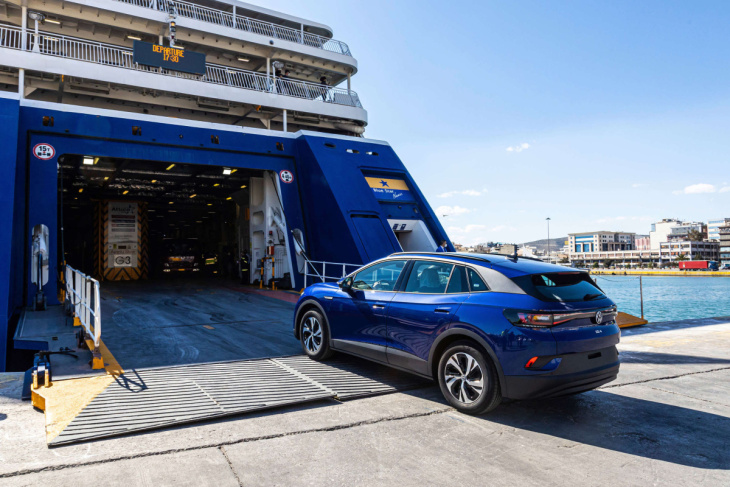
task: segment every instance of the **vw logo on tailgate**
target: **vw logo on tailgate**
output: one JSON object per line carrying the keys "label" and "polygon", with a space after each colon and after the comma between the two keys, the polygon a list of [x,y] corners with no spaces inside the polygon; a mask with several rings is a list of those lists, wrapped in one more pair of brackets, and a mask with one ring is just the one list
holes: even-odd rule
{"label": "vw logo on tailgate", "polygon": [[601,311],[597,311],[595,317],[595,323],[600,325],[601,324],[603,320],[603,316]]}

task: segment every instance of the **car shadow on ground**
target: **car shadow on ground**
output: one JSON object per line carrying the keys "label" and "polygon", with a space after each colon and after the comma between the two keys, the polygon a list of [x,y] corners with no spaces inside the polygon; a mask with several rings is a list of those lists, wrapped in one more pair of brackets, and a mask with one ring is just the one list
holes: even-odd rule
{"label": "car shadow on ground", "polygon": [[[730,458],[727,454],[727,440],[730,436],[730,418],[698,410],[597,390],[582,394],[560,398],[509,402],[505,403],[489,414],[479,417],[483,421],[550,436],[573,443],[586,445],[665,462],[705,469],[730,469]],[[557,447],[572,448],[574,444],[564,444]]]}
{"label": "car shadow on ground", "polygon": [[698,356],[666,353],[660,353],[637,351],[621,351],[620,358],[621,363],[636,363],[659,364],[730,364],[730,359],[726,359],[711,357]]}

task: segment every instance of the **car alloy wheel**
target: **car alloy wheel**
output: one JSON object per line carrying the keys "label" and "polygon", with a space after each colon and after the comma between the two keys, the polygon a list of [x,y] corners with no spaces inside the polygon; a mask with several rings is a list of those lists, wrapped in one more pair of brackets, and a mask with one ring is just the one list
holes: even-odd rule
{"label": "car alloy wheel", "polygon": [[454,399],[464,404],[470,404],[478,400],[481,396],[485,387],[485,379],[484,374],[477,360],[472,356],[465,352],[457,352],[450,356],[446,363],[444,374],[445,383],[447,389]]}
{"label": "car alloy wheel", "polygon": [[302,340],[307,350],[311,355],[315,355],[320,350],[322,343],[322,327],[318,319],[314,316],[310,316],[304,322],[302,330]]}

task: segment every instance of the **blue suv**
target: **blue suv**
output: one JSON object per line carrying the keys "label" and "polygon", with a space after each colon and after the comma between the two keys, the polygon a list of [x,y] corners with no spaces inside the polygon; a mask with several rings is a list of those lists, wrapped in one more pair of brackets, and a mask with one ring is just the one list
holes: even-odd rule
{"label": "blue suv", "polygon": [[460,411],[471,414],[483,414],[495,408],[503,398],[522,399],[571,394],[590,390],[615,379],[619,369],[617,345],[621,333],[616,323],[616,307],[586,272],[530,259],[489,254],[441,253],[398,253],[367,265],[336,283],[323,283],[309,286],[300,297],[295,310],[294,334],[301,342],[304,352],[314,360],[325,360],[336,351],[358,356],[438,381],[446,400]]}

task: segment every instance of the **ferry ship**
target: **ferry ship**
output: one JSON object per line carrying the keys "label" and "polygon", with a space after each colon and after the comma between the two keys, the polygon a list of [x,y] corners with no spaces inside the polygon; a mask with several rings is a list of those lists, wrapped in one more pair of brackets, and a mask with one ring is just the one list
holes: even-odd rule
{"label": "ferry ship", "polygon": [[[247,283],[301,289],[314,280],[336,279],[356,266],[398,251],[433,251],[447,235],[407,168],[387,142],[366,139],[367,110],[353,87],[358,64],[348,44],[333,37],[333,30],[326,25],[235,0],[5,0],[0,3],[0,335],[0,371],[4,370],[9,349],[53,350],[63,346],[47,328],[48,319],[66,300],[98,353],[98,312],[99,290],[114,281],[149,281],[172,271],[189,276],[210,272],[211,277],[238,271]],[[238,269],[239,255],[251,264],[248,274]],[[179,248],[186,245],[202,255],[200,259]]]}

